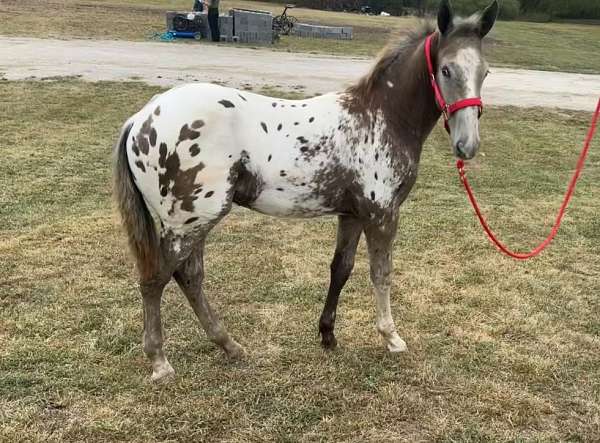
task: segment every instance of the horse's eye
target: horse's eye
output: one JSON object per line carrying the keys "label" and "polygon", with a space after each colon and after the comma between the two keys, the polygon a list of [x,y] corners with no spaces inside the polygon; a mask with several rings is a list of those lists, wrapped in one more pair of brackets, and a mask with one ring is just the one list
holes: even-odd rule
{"label": "horse's eye", "polygon": [[444,77],[449,78],[451,77],[450,71],[447,66],[443,66],[445,67],[442,67],[442,73]]}
{"label": "horse's eye", "polygon": [[485,74],[484,78],[488,78],[486,77],[492,72],[488,69]]}

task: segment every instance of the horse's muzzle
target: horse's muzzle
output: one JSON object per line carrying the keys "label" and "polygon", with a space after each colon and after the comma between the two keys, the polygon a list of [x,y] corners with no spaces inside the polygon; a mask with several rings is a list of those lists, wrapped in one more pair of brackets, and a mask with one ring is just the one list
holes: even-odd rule
{"label": "horse's muzzle", "polygon": [[472,159],[476,155],[479,148],[479,140],[467,140],[459,139],[454,145],[454,152],[456,157],[464,160],[468,160]]}

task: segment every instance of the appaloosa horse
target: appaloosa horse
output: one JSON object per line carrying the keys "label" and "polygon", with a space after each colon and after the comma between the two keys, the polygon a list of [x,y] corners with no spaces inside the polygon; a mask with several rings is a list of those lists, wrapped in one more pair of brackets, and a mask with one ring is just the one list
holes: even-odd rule
{"label": "appaloosa horse", "polygon": [[[319,325],[323,347],[335,348],[334,326],[338,297],[353,268],[356,247],[362,232],[366,235],[376,302],[376,326],[389,352],[405,352],[407,344],[399,337],[389,308],[392,265],[392,244],[397,231],[398,209],[415,183],[423,144],[441,115],[438,95],[455,105],[468,97],[477,97],[458,107],[442,109],[450,129],[454,154],[463,159],[473,158],[479,146],[478,99],[488,68],[482,54],[482,38],[491,30],[499,10],[496,0],[484,11],[467,19],[454,19],[448,0],[443,0],[438,15],[438,32],[427,27],[384,51],[369,74],[347,90],[304,100],[282,100],[210,84],[194,84],[178,87],[157,96],[125,124],[115,150],[115,193],[140,276],[144,315],[143,347],[153,365],[153,381],[175,373],[164,354],[160,309],[163,288],[173,276],[188,299],[208,337],[233,358],[242,354],[242,347],[228,335],[203,293],[203,252],[206,235],[231,209],[233,203],[270,215],[285,217],[312,217],[335,214],[339,217],[337,244],[331,267],[331,283]],[[437,95],[431,80],[441,91]],[[433,74],[428,72],[428,57]]]}

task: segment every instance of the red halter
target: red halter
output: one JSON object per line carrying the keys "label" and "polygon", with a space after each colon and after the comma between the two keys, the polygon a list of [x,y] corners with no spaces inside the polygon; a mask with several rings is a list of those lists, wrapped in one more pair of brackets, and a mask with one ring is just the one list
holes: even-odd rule
{"label": "red halter", "polygon": [[427,37],[425,44],[425,54],[431,83],[437,104],[444,117],[444,122],[447,132],[450,133],[448,121],[453,114],[459,110],[468,107],[478,107],[479,111],[479,117],[481,117],[483,110],[483,103],[480,97],[463,99],[449,105],[444,99],[435,77],[431,55],[431,46],[435,32]]}

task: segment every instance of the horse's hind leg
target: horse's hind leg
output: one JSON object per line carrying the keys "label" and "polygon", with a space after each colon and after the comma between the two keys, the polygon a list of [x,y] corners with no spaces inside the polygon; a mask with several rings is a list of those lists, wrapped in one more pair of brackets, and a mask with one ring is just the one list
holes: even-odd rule
{"label": "horse's hind leg", "polygon": [[174,371],[167,359],[163,350],[163,334],[160,309],[163,290],[170,277],[168,278],[158,278],[140,282],[143,303],[144,329],[143,338],[143,345],[144,351],[151,361],[153,369],[152,378],[153,381],[158,381],[167,377],[174,375]]}
{"label": "horse's hind leg", "polygon": [[352,217],[344,216],[340,216],[338,224],[337,241],[336,248],[330,269],[331,273],[330,284],[325,304],[319,322],[319,329],[322,339],[321,345],[327,349],[334,349],[337,344],[334,333],[335,319],[339,296],[353,269],[355,254],[363,227],[359,220]]}
{"label": "horse's hind leg", "polygon": [[203,256],[204,248],[204,239],[194,246],[195,247],[188,259],[182,263],[174,274],[175,279],[184,293],[199,320],[209,339],[223,349],[230,358],[237,358],[243,356],[243,348],[231,338],[219,319],[213,310],[203,292],[202,285],[204,274]]}
{"label": "horse's hind leg", "polygon": [[150,275],[142,273],[145,277],[140,281],[140,285],[143,302],[144,323],[143,344],[144,351],[152,363],[153,372],[151,377],[152,381],[159,381],[174,375],[174,370],[167,359],[163,350],[163,331],[161,319],[161,301],[164,288],[171,278],[174,271],[190,254],[192,243],[169,232],[161,232],[159,263],[158,269]]}

